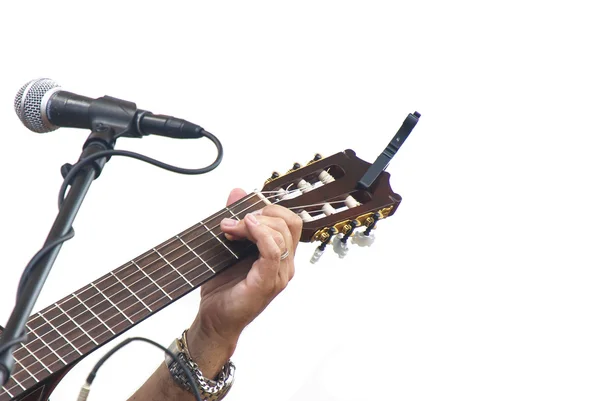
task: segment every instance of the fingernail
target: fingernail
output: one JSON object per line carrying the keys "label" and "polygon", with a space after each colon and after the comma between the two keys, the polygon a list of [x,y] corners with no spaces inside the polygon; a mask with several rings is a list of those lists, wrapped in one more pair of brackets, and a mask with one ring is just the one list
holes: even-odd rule
{"label": "fingernail", "polygon": [[251,212],[251,214],[258,215],[262,215],[263,211],[263,209],[261,209]]}
{"label": "fingernail", "polygon": [[246,216],[249,222],[254,225],[258,225],[259,223],[255,216],[252,214],[247,214]]}
{"label": "fingernail", "polygon": [[233,227],[237,225],[237,221],[233,219],[228,218],[225,218],[221,221],[221,225],[225,227]]}

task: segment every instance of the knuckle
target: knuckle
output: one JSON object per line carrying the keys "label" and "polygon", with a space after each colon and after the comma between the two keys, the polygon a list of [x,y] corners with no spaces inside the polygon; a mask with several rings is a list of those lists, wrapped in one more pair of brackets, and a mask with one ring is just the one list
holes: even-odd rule
{"label": "knuckle", "polygon": [[303,222],[302,218],[296,214],[294,214],[294,218],[293,216],[290,226],[290,228],[294,233],[298,233],[302,230]]}
{"label": "knuckle", "polygon": [[[285,240],[283,234],[279,232],[278,232],[273,235],[273,238],[278,247],[280,248],[284,246],[285,246]],[[279,250],[279,253],[281,254],[281,250]]]}

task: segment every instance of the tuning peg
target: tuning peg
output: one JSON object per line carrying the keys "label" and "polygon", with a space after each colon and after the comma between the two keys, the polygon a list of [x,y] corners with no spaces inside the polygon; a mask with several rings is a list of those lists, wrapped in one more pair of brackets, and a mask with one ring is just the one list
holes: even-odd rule
{"label": "tuning peg", "polygon": [[318,153],[314,154],[316,155],[307,163],[309,164],[313,163],[322,159],[322,155]]}
{"label": "tuning peg", "polygon": [[314,264],[320,259],[324,252],[327,245],[330,241],[332,237],[337,231],[333,226],[327,230],[327,232],[322,234],[320,239],[321,243],[315,250],[311,258],[310,263]]}
{"label": "tuning peg", "polygon": [[371,217],[367,218],[367,226],[366,230],[357,234],[353,238],[353,243],[358,245],[362,247],[366,246],[370,247],[374,243],[375,239],[375,235],[372,231],[375,227],[378,220],[382,217],[380,212],[376,212]]}
{"label": "tuning peg", "polygon": [[347,243],[343,241],[343,239],[344,235],[340,233],[340,234],[336,235],[333,240],[333,249],[335,253],[340,257],[338,258],[343,258],[348,254],[349,250]]}
{"label": "tuning peg", "polygon": [[290,170],[288,170],[286,174],[287,174],[291,172],[295,171],[301,168],[303,166],[300,163],[296,162],[295,162]]}
{"label": "tuning peg", "polygon": [[320,259],[324,252],[324,250],[319,249],[321,248],[320,246],[316,248],[310,260],[311,265],[312,264],[315,264]]}
{"label": "tuning peg", "polygon": [[364,246],[370,247],[374,242],[375,241],[375,237],[374,233],[370,233],[369,235],[365,234],[366,230],[365,232],[360,232],[353,236],[352,239],[353,244],[355,244],[361,247],[366,247]]}
{"label": "tuning peg", "polygon": [[265,185],[280,177],[280,175],[277,171],[273,171],[273,172],[270,178],[269,178],[265,181]]}

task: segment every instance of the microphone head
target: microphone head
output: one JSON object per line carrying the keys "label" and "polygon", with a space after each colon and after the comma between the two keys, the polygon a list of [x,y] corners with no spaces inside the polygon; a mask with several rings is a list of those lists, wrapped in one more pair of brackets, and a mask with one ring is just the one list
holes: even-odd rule
{"label": "microphone head", "polygon": [[57,129],[58,127],[52,124],[49,120],[46,112],[48,101],[53,93],[61,90],[60,86],[52,80],[47,78],[42,78],[33,80],[24,85],[18,92],[14,101],[14,108],[17,115],[23,124],[32,131],[39,133],[49,132]]}

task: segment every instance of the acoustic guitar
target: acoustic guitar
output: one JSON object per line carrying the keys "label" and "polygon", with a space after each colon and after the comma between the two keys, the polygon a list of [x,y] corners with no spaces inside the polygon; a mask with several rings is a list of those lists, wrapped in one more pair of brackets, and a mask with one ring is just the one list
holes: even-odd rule
{"label": "acoustic guitar", "polygon": [[371,231],[380,220],[393,215],[402,198],[391,190],[388,172],[382,172],[368,189],[358,189],[357,183],[372,165],[356,157],[355,151],[347,150],[324,159],[317,155],[303,168],[299,164],[282,176],[275,173],[266,182],[262,190],[250,194],[78,290],[31,316],[27,322],[28,339],[18,347],[14,353],[16,364],[10,379],[0,390],[0,401],[46,401],[63,376],[79,361],[103,345],[198,287],[239,260],[257,253],[255,245],[247,241],[228,241],[220,230],[219,223],[225,217],[242,219],[244,215],[270,204],[278,204],[299,214],[304,221],[301,242],[320,242],[311,262],[316,262],[327,245],[333,247],[341,257],[345,254],[349,241],[365,247],[373,241]]}

